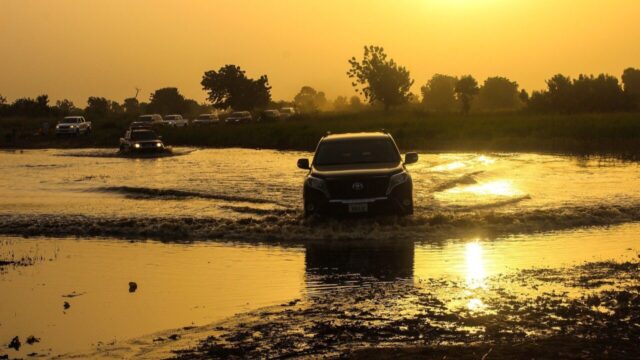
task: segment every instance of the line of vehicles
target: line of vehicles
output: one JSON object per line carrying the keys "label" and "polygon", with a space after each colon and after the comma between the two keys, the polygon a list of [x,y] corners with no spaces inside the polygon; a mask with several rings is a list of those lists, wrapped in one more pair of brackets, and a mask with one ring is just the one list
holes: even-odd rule
{"label": "line of vehicles", "polygon": [[[234,124],[258,122],[269,122],[281,120],[286,120],[296,114],[295,109],[291,107],[285,107],[278,110],[264,110],[255,117],[248,111],[238,111],[232,112],[227,115],[220,116],[216,114],[202,114],[190,121],[179,114],[171,114],[163,116],[159,114],[148,114],[139,116],[137,120],[132,123],[134,127],[143,125],[176,127],[185,127],[191,125],[205,125]],[[84,116],[66,116],[55,126],[55,133],[57,136],[68,135],[86,135],[92,132],[92,123],[84,118]]]}

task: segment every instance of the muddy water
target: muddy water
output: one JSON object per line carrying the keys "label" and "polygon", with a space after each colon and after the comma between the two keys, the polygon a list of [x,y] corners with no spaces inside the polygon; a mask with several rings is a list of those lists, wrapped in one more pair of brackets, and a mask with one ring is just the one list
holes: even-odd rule
{"label": "muddy water", "polygon": [[[152,159],[134,159],[113,157],[113,150],[58,150],[11,152],[0,153],[0,213],[23,214],[87,214],[96,216],[186,216],[245,217],[251,212],[263,214],[265,209],[300,209],[301,183],[305,172],[295,167],[296,158],[312,156],[307,153],[262,150],[224,149],[191,151],[181,150],[184,155]],[[528,154],[423,154],[418,164],[410,165],[415,185],[417,211],[493,208],[510,210],[557,207],[569,204],[573,205],[632,204],[640,203],[640,172],[637,164]]]}
{"label": "muddy water", "polygon": [[[487,236],[481,227],[470,229],[465,236],[445,236],[433,241],[421,238],[430,231],[409,221],[403,225],[361,221],[353,231],[362,233],[348,242],[337,240],[345,230],[339,223],[321,223],[292,228],[299,223],[301,171],[295,169],[295,160],[310,154],[259,150],[183,150],[182,155],[155,159],[126,159],[114,157],[112,150],[0,152],[0,212],[2,233],[21,233],[19,227],[46,225],[45,219],[56,218],[64,238],[2,236],[0,243],[0,260],[17,262],[0,269],[0,343],[6,344],[15,336],[38,336],[42,342],[23,346],[19,353],[1,347],[0,354],[25,355],[32,352],[50,355],[81,351],[164,330],[211,323],[247,311],[383,281],[416,283],[440,278],[461,279],[466,284],[453,305],[482,310],[481,293],[493,277],[523,269],[574,265],[588,261],[633,259],[640,250],[640,225],[632,222],[611,227],[588,227],[619,213],[619,207],[640,208],[640,174],[637,164],[528,154],[426,154],[411,168],[415,185],[417,219],[435,212],[468,213],[495,218],[509,216],[511,226],[523,214],[543,210],[545,216],[538,226],[571,212],[572,228],[559,232],[537,233],[534,227],[515,235]],[[223,218],[238,237],[235,242],[217,242],[217,237],[206,235],[204,241],[183,243],[182,235],[163,237],[164,242],[87,238],[75,230],[111,219],[159,218],[162,223],[184,217],[207,220]],[[277,239],[294,228],[296,240],[286,246],[256,245],[250,236],[252,232],[268,233],[260,240]],[[288,218],[249,228],[245,219],[282,218]],[[619,223],[638,220],[624,213]],[[130,294],[128,282],[136,281],[138,289]]]}

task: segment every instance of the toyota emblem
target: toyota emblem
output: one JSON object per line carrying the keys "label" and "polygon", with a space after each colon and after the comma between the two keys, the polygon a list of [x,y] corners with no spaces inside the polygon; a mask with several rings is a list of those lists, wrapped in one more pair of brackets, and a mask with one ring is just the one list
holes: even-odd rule
{"label": "toyota emblem", "polygon": [[364,184],[360,182],[356,182],[352,184],[352,189],[356,191],[362,191],[364,188]]}

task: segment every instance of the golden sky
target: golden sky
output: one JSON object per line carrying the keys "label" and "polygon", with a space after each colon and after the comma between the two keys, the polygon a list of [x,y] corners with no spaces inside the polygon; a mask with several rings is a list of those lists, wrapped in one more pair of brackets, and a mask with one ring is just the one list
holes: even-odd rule
{"label": "golden sky", "polygon": [[291,99],[304,84],[325,91],[329,97],[354,94],[347,76],[348,58],[361,55],[364,44],[382,45],[395,60],[409,69],[416,82],[415,92],[435,73],[458,75],[471,73],[480,81],[495,75],[507,76],[528,90],[544,88],[544,81],[556,73],[571,75],[606,72],[618,76],[629,66],[640,67],[640,0],[364,0],[360,1],[334,0],[317,1],[289,0],[0,0],[0,93],[10,99],[47,93],[53,99],[69,98],[83,107],[88,96],[102,96],[119,101],[135,94],[135,86],[143,88],[139,99],[146,100],[151,91],[161,87],[176,86],[188,97],[204,101],[205,95],[199,84],[204,71],[219,68],[228,63],[240,65],[252,77],[268,74],[274,99]]}

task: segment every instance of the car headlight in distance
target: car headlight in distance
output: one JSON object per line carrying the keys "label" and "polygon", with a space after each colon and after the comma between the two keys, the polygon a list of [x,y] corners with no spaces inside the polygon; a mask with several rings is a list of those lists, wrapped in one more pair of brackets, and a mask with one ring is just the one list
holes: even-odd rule
{"label": "car headlight in distance", "polygon": [[403,172],[391,176],[388,187],[387,191],[387,195],[389,195],[393,189],[394,188],[399,185],[404,183],[409,180],[410,177],[409,177],[408,173],[403,171]]}
{"label": "car headlight in distance", "polygon": [[156,143],[156,147],[162,147],[162,144],[160,143]]}
{"label": "car headlight in distance", "polygon": [[324,194],[328,194],[328,192],[325,181],[322,179],[311,176],[308,176],[306,180],[306,184],[310,187],[319,191],[323,192]]}
{"label": "car headlight in distance", "polygon": [[141,145],[139,143],[135,143],[134,146],[136,148],[140,148]]}
{"label": "car headlight in distance", "polygon": [[69,127],[73,129],[77,127],[76,125],[72,125]]}

